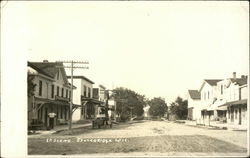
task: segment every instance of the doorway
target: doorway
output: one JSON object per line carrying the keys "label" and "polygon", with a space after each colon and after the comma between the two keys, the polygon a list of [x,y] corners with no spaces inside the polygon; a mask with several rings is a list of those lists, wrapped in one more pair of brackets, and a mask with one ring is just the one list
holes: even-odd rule
{"label": "doorway", "polygon": [[241,125],[241,107],[239,107],[239,125]]}
{"label": "doorway", "polygon": [[44,115],[45,119],[45,125],[47,128],[48,122],[48,108],[45,108],[45,117]]}

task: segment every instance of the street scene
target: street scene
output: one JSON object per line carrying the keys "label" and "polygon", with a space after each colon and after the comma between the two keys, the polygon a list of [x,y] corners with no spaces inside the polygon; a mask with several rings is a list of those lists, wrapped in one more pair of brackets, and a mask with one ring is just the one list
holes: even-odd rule
{"label": "street scene", "polygon": [[[248,2],[236,1],[225,2],[215,1],[208,2],[196,1],[181,2],[163,1],[134,2],[126,1],[117,3],[110,1],[97,2],[79,1],[28,1],[17,2],[9,1],[4,4],[2,20],[5,46],[3,48],[3,78],[2,91],[3,105],[1,109],[1,157],[42,157],[46,156],[65,157],[77,156],[84,157],[123,156],[132,157],[142,156],[147,157],[161,156],[166,157],[215,157],[219,156],[232,157],[249,157],[249,151],[249,6]],[[13,153],[13,148],[19,149]]]}

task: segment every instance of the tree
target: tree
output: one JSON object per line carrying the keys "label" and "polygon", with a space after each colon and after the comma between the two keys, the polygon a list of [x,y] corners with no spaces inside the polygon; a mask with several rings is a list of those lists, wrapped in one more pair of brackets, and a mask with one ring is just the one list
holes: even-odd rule
{"label": "tree", "polygon": [[145,101],[145,96],[143,95],[141,95],[132,90],[125,88],[121,87],[114,89],[115,93],[114,98],[115,98],[116,104],[116,111],[118,115],[122,119],[128,119],[132,114],[132,118],[134,116],[140,116],[144,113],[143,108],[146,104]]}
{"label": "tree", "polygon": [[150,108],[149,109],[149,114],[153,116],[162,116],[160,117],[164,116],[164,115],[167,111],[168,109],[167,104],[166,104],[164,99],[159,97],[157,98],[153,98],[153,99],[149,101]]}
{"label": "tree", "polygon": [[34,76],[27,75],[29,76],[27,78],[28,82],[27,80],[28,84],[27,85],[28,97],[30,97],[34,96],[34,92],[35,90],[36,84],[33,83]]}
{"label": "tree", "polygon": [[176,102],[171,103],[170,110],[171,114],[172,114],[176,115],[178,119],[187,119],[188,109],[187,100],[183,100],[182,98],[178,96],[175,101]]}

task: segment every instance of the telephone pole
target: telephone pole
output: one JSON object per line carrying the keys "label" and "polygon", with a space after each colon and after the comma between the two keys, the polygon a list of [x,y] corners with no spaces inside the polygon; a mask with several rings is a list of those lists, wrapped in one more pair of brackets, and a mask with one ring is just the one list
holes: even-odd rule
{"label": "telephone pole", "polygon": [[70,103],[69,118],[69,129],[71,132],[72,126],[72,115],[73,99],[73,73],[74,69],[89,69],[89,67],[87,66],[73,66],[76,64],[89,64],[89,62],[77,61],[73,61],[74,60],[70,61],[57,61],[58,63],[62,63],[71,64],[68,66],[63,66],[65,65],[59,66],[57,67],[66,68],[70,68],[71,70],[71,96]]}

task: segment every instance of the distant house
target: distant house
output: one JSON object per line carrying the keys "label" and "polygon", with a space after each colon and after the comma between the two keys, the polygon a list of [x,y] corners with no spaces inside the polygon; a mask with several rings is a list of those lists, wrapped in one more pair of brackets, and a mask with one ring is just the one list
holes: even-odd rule
{"label": "distant house", "polygon": [[[105,103],[95,98],[93,98],[93,86],[94,82],[84,76],[73,76],[73,84],[78,87],[76,88],[78,89],[74,90],[73,97],[73,103],[76,104],[77,104],[74,109],[72,117],[72,120],[75,122],[81,120],[94,118],[95,116],[95,114],[96,106]],[[71,76],[69,76],[67,77],[69,82],[71,81]]]}
{"label": "distant house", "polygon": [[56,115],[55,120],[54,118],[53,126],[58,125],[62,123],[67,123],[69,119],[69,103],[71,94],[71,90],[70,85],[67,79],[65,71],[62,63],[54,62],[50,62],[46,61],[40,62],[28,62],[28,76],[33,79],[31,80],[36,86],[34,90],[34,96],[28,96],[28,125],[39,123],[43,125],[46,128],[50,126],[49,122],[48,113],[55,113]]}
{"label": "distant house", "polygon": [[150,117],[149,111],[150,107],[151,106],[147,105],[143,108],[144,112],[143,116],[146,118]]}
{"label": "distant house", "polygon": [[200,107],[199,109],[200,105],[199,107],[201,97],[200,94],[201,93],[197,90],[188,90],[188,119],[191,120],[195,120],[199,118],[200,116]]}

